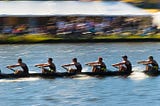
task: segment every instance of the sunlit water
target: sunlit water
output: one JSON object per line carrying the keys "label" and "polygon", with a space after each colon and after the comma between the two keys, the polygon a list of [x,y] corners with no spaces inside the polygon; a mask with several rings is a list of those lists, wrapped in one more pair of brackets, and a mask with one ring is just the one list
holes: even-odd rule
{"label": "sunlit water", "polygon": [[32,73],[33,72],[42,72],[39,68],[34,67],[35,64],[47,62],[47,57],[53,57],[55,63],[58,71],[63,72],[67,71],[60,67],[63,64],[70,63],[73,57],[77,57],[79,62],[83,65],[83,71],[91,71],[91,68],[84,65],[85,63],[97,60],[97,57],[101,56],[103,57],[108,69],[115,71],[116,69],[110,65],[121,61],[121,55],[128,55],[129,59],[133,65],[133,72],[130,76],[126,78],[122,77],[108,77],[100,78],[91,77],[84,75],[79,75],[74,78],[62,78],[48,79],[32,78],[10,79],[0,79],[0,106],[74,106],[78,105],[83,106],[87,106],[91,105],[96,106],[113,106],[117,105],[124,106],[133,106],[137,105],[139,106],[143,105],[150,106],[159,106],[160,102],[160,77],[149,77],[141,72],[146,68],[142,65],[137,64],[137,61],[147,59],[148,55],[153,55],[156,60],[160,63],[159,53],[160,55],[160,43],[81,43],[77,44],[42,44],[20,45],[0,45],[0,67],[3,73],[12,73],[12,71],[5,68],[6,65],[13,64],[17,63],[17,58],[21,57],[25,63],[27,63]]}

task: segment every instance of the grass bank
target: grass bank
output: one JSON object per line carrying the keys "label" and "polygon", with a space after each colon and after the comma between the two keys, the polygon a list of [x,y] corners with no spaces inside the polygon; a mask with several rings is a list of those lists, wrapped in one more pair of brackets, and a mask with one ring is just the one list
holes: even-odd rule
{"label": "grass bank", "polygon": [[91,35],[75,36],[67,36],[69,35],[61,36],[45,35],[41,34],[43,35],[38,34],[34,35],[28,34],[30,35],[0,35],[0,44],[21,44],[38,43],[72,43],[89,42],[155,42],[160,42],[160,34],[150,35],[141,36],[139,35]]}

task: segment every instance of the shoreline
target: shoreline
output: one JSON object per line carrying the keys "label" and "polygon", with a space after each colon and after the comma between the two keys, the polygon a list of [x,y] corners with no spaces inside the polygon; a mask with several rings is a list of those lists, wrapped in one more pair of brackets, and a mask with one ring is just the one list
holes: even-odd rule
{"label": "shoreline", "polygon": [[122,43],[120,42],[125,43],[129,42],[127,43],[135,42],[160,42],[160,39],[97,39],[99,40],[95,39],[97,40],[91,39],[87,39],[83,40],[48,40],[36,42],[27,42],[29,41],[25,42],[24,41],[12,42],[8,42],[0,41],[0,44],[37,44],[46,43],[44,44],[51,43],[113,43],[111,42],[116,43]]}
{"label": "shoreline", "polygon": [[159,34],[157,35],[152,35],[140,36],[136,35],[124,36],[119,35],[103,36],[105,35],[101,36],[97,36],[97,35],[93,37],[94,36],[90,37],[70,37],[72,38],[68,37],[69,38],[63,37],[54,37],[50,35],[9,35],[11,36],[5,35],[0,35],[0,44],[32,44],[49,43],[103,43],[120,42],[160,42],[160,36]]}

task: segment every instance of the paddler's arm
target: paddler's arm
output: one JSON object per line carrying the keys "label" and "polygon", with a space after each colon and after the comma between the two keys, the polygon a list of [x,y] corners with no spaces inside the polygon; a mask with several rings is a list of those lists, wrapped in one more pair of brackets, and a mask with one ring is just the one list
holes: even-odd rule
{"label": "paddler's arm", "polygon": [[85,64],[86,65],[92,66],[99,63],[97,62],[90,62]]}
{"label": "paddler's arm", "polygon": [[146,60],[144,61],[139,61],[136,63],[141,64],[145,64],[143,65],[148,64],[151,62]]}
{"label": "paddler's arm", "polygon": [[126,62],[119,62],[121,63],[112,64],[112,66],[119,66],[124,64]]}
{"label": "paddler's arm", "polygon": [[62,65],[62,67],[66,67],[74,65],[74,63],[69,63],[71,64],[66,64]]}
{"label": "paddler's arm", "polygon": [[41,67],[44,67],[48,65],[49,64],[43,63],[41,64],[36,64],[35,67],[39,67],[37,66]]}
{"label": "paddler's arm", "polygon": [[8,68],[12,68],[20,66],[20,64],[15,64],[17,65],[11,65],[5,66]]}

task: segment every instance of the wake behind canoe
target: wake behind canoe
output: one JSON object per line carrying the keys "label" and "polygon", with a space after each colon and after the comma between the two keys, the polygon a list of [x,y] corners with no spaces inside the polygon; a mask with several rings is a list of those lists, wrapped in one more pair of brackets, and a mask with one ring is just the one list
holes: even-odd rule
{"label": "wake behind canoe", "polygon": [[112,71],[108,71],[106,72],[88,72],[74,73],[63,72],[59,73],[58,72],[56,73],[32,73],[23,75],[9,74],[0,74],[0,79],[11,78],[22,78],[33,77],[48,78],[59,78],[57,77],[61,78],[66,77],[70,77],[78,75],[81,75],[94,76],[92,77],[97,76],[101,76],[99,77],[103,76],[101,77],[110,76],[128,76],[133,72],[126,72]]}

